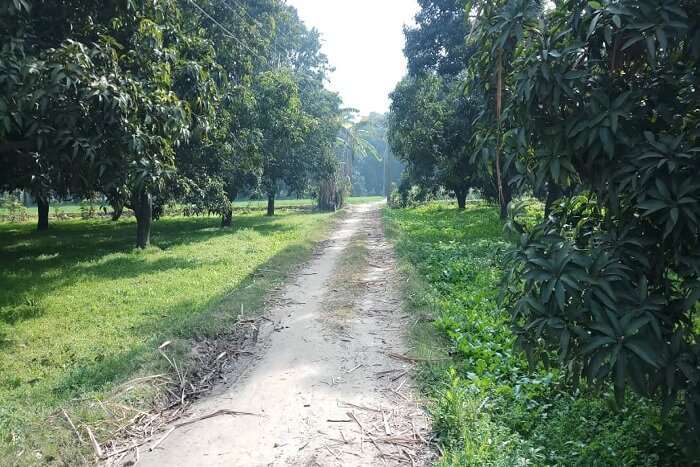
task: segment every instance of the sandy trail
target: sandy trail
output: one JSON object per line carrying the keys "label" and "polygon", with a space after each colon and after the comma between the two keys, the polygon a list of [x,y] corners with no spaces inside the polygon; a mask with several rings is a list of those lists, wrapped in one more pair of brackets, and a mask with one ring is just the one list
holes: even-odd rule
{"label": "sandy trail", "polygon": [[[258,348],[259,360],[228,386],[223,386],[212,395],[194,404],[189,420],[224,409],[254,413],[261,415],[219,415],[176,429],[153,451],[141,456],[140,466],[246,466],[293,465],[317,466],[394,465],[425,465],[431,457],[424,439],[429,437],[429,419],[416,401],[417,395],[411,380],[411,364],[386,354],[408,354],[404,333],[410,323],[402,311],[396,281],[394,252],[382,233],[380,204],[354,206],[311,262],[284,288],[267,315],[272,322],[261,329]],[[349,271],[345,258],[364,251],[363,259]]]}

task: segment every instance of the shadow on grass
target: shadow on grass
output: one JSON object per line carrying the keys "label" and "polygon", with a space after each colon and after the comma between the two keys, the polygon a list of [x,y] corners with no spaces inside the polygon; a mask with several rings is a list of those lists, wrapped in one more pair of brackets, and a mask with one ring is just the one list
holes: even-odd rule
{"label": "shadow on grass", "polygon": [[[101,260],[106,256],[116,253],[133,253],[134,221],[124,221],[116,223],[105,220],[92,221],[70,221],[54,223],[49,232],[36,232],[33,225],[0,225],[0,321],[3,315],[21,316],[15,308],[28,301],[37,301],[63,287],[71,284],[85,275],[117,279],[177,268],[193,268],[201,264],[181,259],[164,258],[147,262],[136,253],[125,256]],[[280,217],[247,216],[235,218],[234,227],[223,229],[219,227],[219,220],[215,218],[166,218],[155,223],[152,236],[155,247],[165,250],[182,245],[205,242],[218,237],[232,234],[242,229],[249,229],[263,235],[283,232],[293,228],[280,222]]]}
{"label": "shadow on grass", "polygon": [[[276,286],[284,282],[288,273],[295,265],[308,258],[312,249],[312,244],[295,244],[286,248],[258,267],[242,280],[235,289],[213,296],[204,304],[195,305],[191,300],[184,299],[166,310],[155,319],[148,321],[133,331],[143,339],[138,339],[142,344],[119,353],[106,356],[99,361],[82,360],[78,362],[58,377],[51,390],[56,398],[66,401],[88,392],[105,390],[127,379],[142,368],[164,370],[165,361],[158,355],[157,347],[166,340],[212,338],[229,331],[238,318],[242,309],[248,314],[256,312],[262,308],[266,295]],[[187,358],[184,354],[178,358]]]}

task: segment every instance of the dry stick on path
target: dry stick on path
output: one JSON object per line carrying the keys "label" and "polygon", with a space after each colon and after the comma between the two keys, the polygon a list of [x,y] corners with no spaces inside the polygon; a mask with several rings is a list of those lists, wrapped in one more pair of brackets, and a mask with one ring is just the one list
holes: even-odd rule
{"label": "dry stick on path", "polygon": [[377,413],[381,413],[382,411],[383,410],[364,406],[351,403],[342,401],[338,401],[340,402],[338,403],[339,407],[348,408],[353,408],[365,411],[369,411]]}
{"label": "dry stick on path", "polygon": [[446,357],[442,358],[432,358],[414,357],[400,354],[393,352],[385,352],[386,355],[392,358],[399,360],[405,361],[410,363],[423,362],[438,362],[449,361],[450,359]]}
{"label": "dry stick on path", "polygon": [[176,427],[171,427],[164,435],[149,448],[149,451],[152,451],[156,449],[174,430],[175,432]]}
{"label": "dry stick on path", "polygon": [[226,409],[222,409],[217,411],[188,421],[182,422],[176,424],[167,431],[154,445],[149,448],[149,451],[152,451],[159,445],[171,434],[177,429],[181,427],[196,423],[200,421],[219,416],[226,415],[231,415],[236,416],[241,415],[256,416],[261,417],[263,416],[258,414],[247,412],[237,411]]}
{"label": "dry stick on path", "polygon": [[173,428],[178,428],[211,418],[224,415],[230,415],[234,416],[243,415],[260,417],[264,416],[259,414],[248,412],[238,411],[227,409],[222,409],[203,416],[198,417],[194,419],[183,422],[177,423]]}

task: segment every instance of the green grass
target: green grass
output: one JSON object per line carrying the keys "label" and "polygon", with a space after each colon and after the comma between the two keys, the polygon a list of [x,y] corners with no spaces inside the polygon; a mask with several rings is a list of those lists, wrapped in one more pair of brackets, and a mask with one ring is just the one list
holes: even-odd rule
{"label": "green grass", "polygon": [[444,203],[433,203],[419,208],[384,210],[387,229],[394,239],[404,275],[404,293],[410,306],[422,318],[412,332],[414,344],[420,355],[453,355],[451,363],[423,366],[419,375],[423,389],[432,401],[431,407],[434,423],[444,454],[439,463],[444,466],[485,465],[579,465],[650,466],[693,465],[691,456],[683,451],[678,413],[664,419],[660,414],[659,405],[630,395],[623,409],[615,408],[611,391],[594,394],[587,390],[577,392],[567,386],[559,369],[529,368],[521,354],[515,351],[507,311],[500,308],[497,300],[501,271],[499,267],[501,254],[508,245],[502,237],[502,225],[495,208],[482,204],[471,204],[463,213]]}
{"label": "green grass", "polygon": [[259,214],[237,215],[232,229],[219,229],[219,218],[165,218],[155,223],[152,238],[154,246],[144,251],[132,250],[136,225],[129,219],[115,224],[105,220],[55,222],[47,233],[35,233],[32,224],[0,225],[0,402],[0,457],[25,448],[30,457],[32,448],[43,451],[44,458],[68,460],[79,454],[65,452],[66,434],[46,424],[47,417],[66,405],[75,406],[75,398],[86,400],[104,397],[117,383],[140,373],[161,370],[162,360],[154,349],[165,340],[181,342],[194,337],[214,335],[235,319],[242,303],[248,309],[260,306],[268,289],[283,279],[286,270],[309,256],[315,240],[321,237],[333,214],[290,212],[269,219]]}
{"label": "green grass", "polygon": [[363,204],[370,203],[379,202],[385,199],[383,196],[365,196],[361,197],[350,197],[346,200],[348,204]]}
{"label": "green grass", "polygon": [[[65,214],[80,214],[80,203],[66,202],[64,203],[55,203],[50,206],[49,214],[52,218],[57,211],[57,210]],[[37,210],[36,206],[25,207],[26,211],[26,214],[31,217],[37,217]],[[4,216],[9,215],[9,209],[0,205],[0,216]],[[95,205],[99,209],[99,203]]]}

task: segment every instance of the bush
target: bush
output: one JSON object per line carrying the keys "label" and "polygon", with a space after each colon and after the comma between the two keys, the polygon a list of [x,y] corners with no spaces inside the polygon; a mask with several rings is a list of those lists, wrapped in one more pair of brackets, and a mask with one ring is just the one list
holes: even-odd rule
{"label": "bush", "polygon": [[[556,366],[549,368],[542,364],[530,367],[524,356],[514,348],[515,336],[509,328],[510,314],[499,305],[498,286],[502,276],[502,262],[507,247],[497,209],[481,204],[471,204],[461,213],[440,203],[431,203],[417,208],[386,210],[392,230],[398,231],[397,250],[424,282],[422,301],[430,306],[436,328],[449,340],[448,352],[454,357],[451,371],[424,373],[424,377],[438,378],[423,384],[433,400],[432,411],[436,430],[445,453],[442,465],[635,465],[692,465],[697,456],[682,444],[681,410],[673,410],[665,417],[656,403],[627,392],[625,407],[615,406],[612,387],[605,384],[598,389],[581,385],[577,389]],[[530,203],[524,207],[527,223],[541,216],[541,205]]]}
{"label": "bush", "polygon": [[28,212],[25,206],[13,195],[9,195],[2,200],[1,206],[8,211],[7,212],[6,220],[14,223],[19,222],[23,222],[27,221],[29,217]]}
{"label": "bush", "polygon": [[92,219],[97,217],[97,211],[96,202],[94,197],[92,197],[81,200],[80,207],[80,213],[81,219],[85,220]]}

